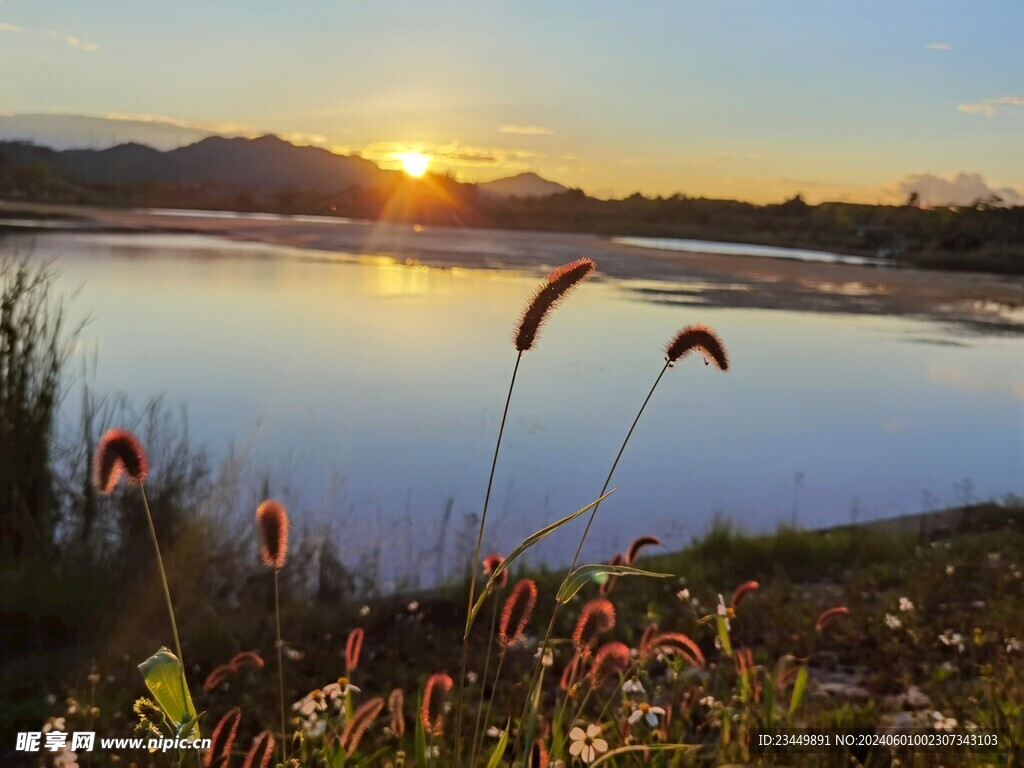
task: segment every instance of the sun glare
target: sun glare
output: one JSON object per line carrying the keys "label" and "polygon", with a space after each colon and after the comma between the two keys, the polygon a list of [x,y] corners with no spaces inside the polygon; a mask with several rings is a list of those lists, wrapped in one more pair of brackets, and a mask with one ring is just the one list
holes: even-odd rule
{"label": "sun glare", "polygon": [[400,160],[403,171],[410,176],[419,178],[425,174],[430,164],[430,157],[419,152],[406,152],[395,155]]}

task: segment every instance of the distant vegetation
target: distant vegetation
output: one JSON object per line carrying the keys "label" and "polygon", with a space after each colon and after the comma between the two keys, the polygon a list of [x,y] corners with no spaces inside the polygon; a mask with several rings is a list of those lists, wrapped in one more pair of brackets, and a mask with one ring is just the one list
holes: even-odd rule
{"label": "distant vegetation", "polygon": [[967,207],[923,208],[912,194],[903,205],[807,204],[800,195],[779,204],[764,205],[675,195],[650,199],[639,194],[620,200],[598,200],[575,188],[541,198],[514,196],[552,187],[534,175],[482,185],[460,183],[449,177],[432,175],[423,180],[410,179],[395,171],[384,171],[365,159],[336,155],[319,148],[295,146],[270,136],[252,140],[215,137],[166,153],[131,143],[106,150],[53,150],[23,143],[0,141],[0,199],[132,207],[163,207],[321,215],[427,224],[702,239],[833,250],[851,254],[888,257],[896,263],[939,269],[1024,273],[1024,206],[1006,207],[998,198],[980,199]]}

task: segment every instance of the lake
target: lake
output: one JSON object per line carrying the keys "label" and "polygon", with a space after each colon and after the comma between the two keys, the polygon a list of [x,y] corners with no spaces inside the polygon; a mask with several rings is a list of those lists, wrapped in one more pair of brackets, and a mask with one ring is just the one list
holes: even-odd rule
{"label": "lake", "polygon": [[[724,374],[692,357],[666,373],[616,473],[617,492],[602,507],[587,549],[588,560],[605,560],[639,534],[655,534],[674,547],[705,531],[715,514],[727,515],[752,530],[767,530],[784,521],[814,528],[1024,491],[1024,336],[914,318],[864,314],[800,312],[700,303],[701,286],[597,276],[559,308],[536,347],[522,361],[499,464],[485,546],[507,551],[532,531],[594,498],[630,422],[663,363],[663,346],[680,326],[700,322],[716,327],[730,353],[733,369]],[[178,234],[43,234],[15,242],[34,260],[53,260],[73,317],[90,319],[75,351],[74,370],[97,360],[87,380],[97,392],[123,391],[138,404],[159,395],[188,409],[190,436],[220,460],[233,447],[291,508],[296,525],[330,523],[346,562],[379,547],[388,577],[420,570],[426,580],[452,573],[466,514],[478,512],[515,352],[509,339],[519,312],[544,273],[501,269],[437,268],[388,259]],[[568,560],[579,534],[559,532],[536,555],[551,561]],[[63,423],[74,424],[80,400],[73,390],[65,401]],[[447,529],[441,523],[448,498],[453,500]],[[678,288],[689,301],[665,301]]]}

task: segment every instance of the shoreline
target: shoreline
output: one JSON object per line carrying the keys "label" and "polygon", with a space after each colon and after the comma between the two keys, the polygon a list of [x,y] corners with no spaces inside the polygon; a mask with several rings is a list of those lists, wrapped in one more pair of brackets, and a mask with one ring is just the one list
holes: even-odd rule
{"label": "shoreline", "polygon": [[[393,258],[396,262],[442,268],[503,269],[534,272],[584,256],[594,257],[603,276],[645,284],[634,288],[645,300],[708,306],[875,315],[899,315],[957,324],[980,332],[1024,333],[1024,277],[985,273],[930,270],[908,267],[816,262],[773,257],[660,250],[615,242],[612,236],[518,230],[460,229],[313,217],[259,216],[183,211],[154,211],[6,202],[0,201],[0,213],[23,213],[40,221],[40,227],[18,227],[26,233],[191,234],[304,249]],[[69,223],[68,228],[45,225],[56,220]]]}

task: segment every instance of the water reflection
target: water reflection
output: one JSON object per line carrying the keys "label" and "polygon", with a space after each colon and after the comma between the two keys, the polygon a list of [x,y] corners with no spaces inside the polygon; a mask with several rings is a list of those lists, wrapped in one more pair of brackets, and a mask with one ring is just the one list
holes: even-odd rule
{"label": "water reflection", "polygon": [[[703,530],[718,511],[757,529],[792,517],[808,527],[847,522],[854,507],[862,519],[919,511],[923,494],[953,504],[955,484],[969,477],[978,496],[1024,492],[1024,345],[1019,336],[971,334],[926,321],[894,317],[777,311],[723,305],[722,287],[697,281],[679,285],[605,279],[589,283],[561,308],[537,348],[524,358],[499,467],[487,546],[507,550],[535,528],[592,500],[636,408],[662,363],[662,346],[679,326],[698,321],[715,326],[729,347],[733,370],[724,375],[691,359],[668,373],[615,476],[620,489],[602,508],[589,555],[605,558],[638,534],[659,534],[672,546]],[[80,289],[73,311],[91,316],[79,354],[98,349],[97,390],[124,390],[139,402],[162,393],[189,406],[192,436],[223,456],[233,441],[250,440],[255,463],[289,482],[298,520],[330,519],[348,554],[384,545],[397,567],[428,568],[429,552],[456,546],[456,532],[479,507],[514,350],[508,340],[519,308],[536,284],[537,275],[475,269],[440,269],[351,256],[181,236],[47,236],[36,239],[34,258],[56,259],[65,291]],[[572,537],[554,537],[538,556],[564,558]],[[76,396],[67,398],[68,419],[75,419]],[[441,541],[444,510],[449,514],[448,539]],[[798,496],[793,486],[795,473],[803,473]]]}

